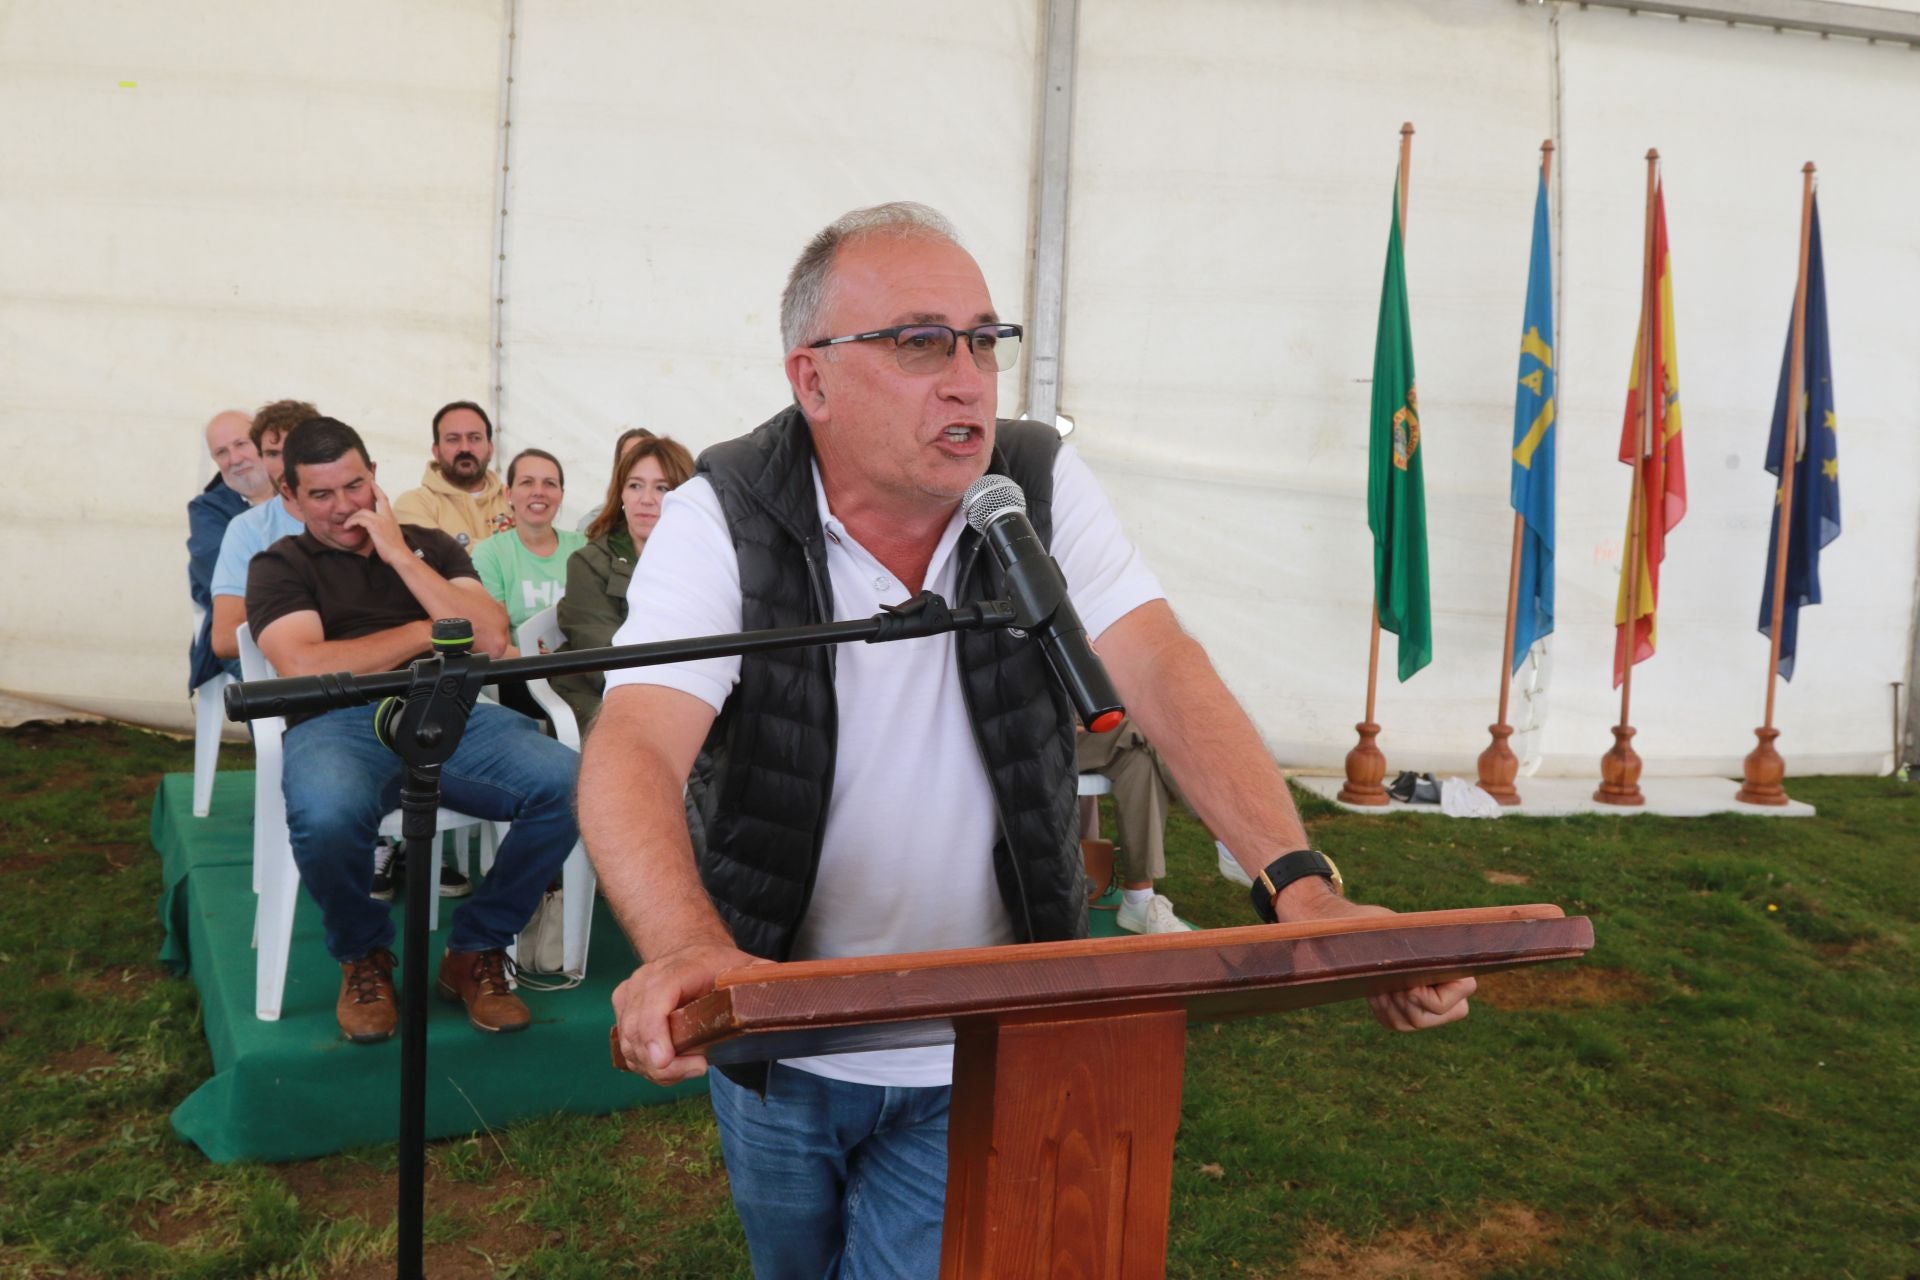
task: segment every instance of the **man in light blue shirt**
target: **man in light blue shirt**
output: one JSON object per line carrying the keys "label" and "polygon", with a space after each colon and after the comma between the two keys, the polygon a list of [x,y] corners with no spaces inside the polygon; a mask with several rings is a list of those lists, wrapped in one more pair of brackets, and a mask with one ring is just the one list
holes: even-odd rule
{"label": "man in light blue shirt", "polygon": [[230,660],[238,656],[236,629],[245,619],[245,596],[249,563],[255,555],[283,537],[305,532],[303,523],[287,509],[280,489],[282,474],[282,444],[287,433],[301,422],[320,415],[312,404],[293,400],[281,400],[264,406],[254,416],[250,437],[271,482],[273,497],[232,518],[222,540],[209,587],[212,599],[211,644],[214,655]]}

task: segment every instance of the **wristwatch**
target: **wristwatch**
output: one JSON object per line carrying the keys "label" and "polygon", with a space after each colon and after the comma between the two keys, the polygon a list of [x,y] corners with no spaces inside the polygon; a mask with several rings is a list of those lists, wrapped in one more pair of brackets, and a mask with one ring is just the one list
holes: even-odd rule
{"label": "wristwatch", "polygon": [[1248,896],[1254,911],[1264,922],[1277,923],[1277,913],[1274,904],[1281,892],[1294,881],[1309,876],[1321,876],[1330,880],[1334,892],[1344,894],[1344,885],[1340,872],[1331,858],[1317,850],[1305,849],[1288,853],[1276,859],[1254,877]]}

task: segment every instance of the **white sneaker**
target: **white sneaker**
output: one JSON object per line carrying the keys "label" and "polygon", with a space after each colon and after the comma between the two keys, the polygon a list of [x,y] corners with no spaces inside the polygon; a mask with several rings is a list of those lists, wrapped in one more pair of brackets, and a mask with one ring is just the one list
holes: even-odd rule
{"label": "white sneaker", "polygon": [[1117,926],[1122,930],[1138,934],[1157,934],[1189,931],[1190,927],[1175,916],[1170,900],[1163,895],[1155,894],[1144,903],[1136,904],[1123,899],[1116,913]]}
{"label": "white sneaker", "polygon": [[1245,887],[1251,887],[1252,881],[1250,876],[1241,866],[1223,843],[1216,841],[1219,874],[1224,878]]}

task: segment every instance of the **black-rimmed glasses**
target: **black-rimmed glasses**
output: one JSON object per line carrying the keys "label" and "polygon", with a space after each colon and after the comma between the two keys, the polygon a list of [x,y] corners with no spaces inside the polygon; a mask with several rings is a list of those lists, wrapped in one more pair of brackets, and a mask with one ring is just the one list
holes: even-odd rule
{"label": "black-rimmed glasses", "polygon": [[969,329],[959,329],[937,324],[910,324],[845,336],[822,339],[808,345],[813,349],[846,343],[892,339],[897,363],[903,371],[916,374],[937,372],[946,366],[961,339],[966,339],[977,367],[984,372],[1007,371],[1016,364],[1023,328],[1016,324],[988,324]]}

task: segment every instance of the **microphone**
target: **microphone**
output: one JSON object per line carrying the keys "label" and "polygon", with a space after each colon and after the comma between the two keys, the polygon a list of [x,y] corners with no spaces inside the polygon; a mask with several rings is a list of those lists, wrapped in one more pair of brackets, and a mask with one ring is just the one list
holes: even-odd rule
{"label": "microphone", "polygon": [[1063,573],[1039,539],[1026,514],[1027,502],[1019,485],[1004,475],[988,474],[973,483],[962,497],[962,508],[971,527],[981,535],[1001,567],[1016,615],[1014,624],[1038,638],[1054,672],[1065,687],[1083,724],[1092,732],[1105,733],[1119,726],[1125,710],[1069,599]]}

